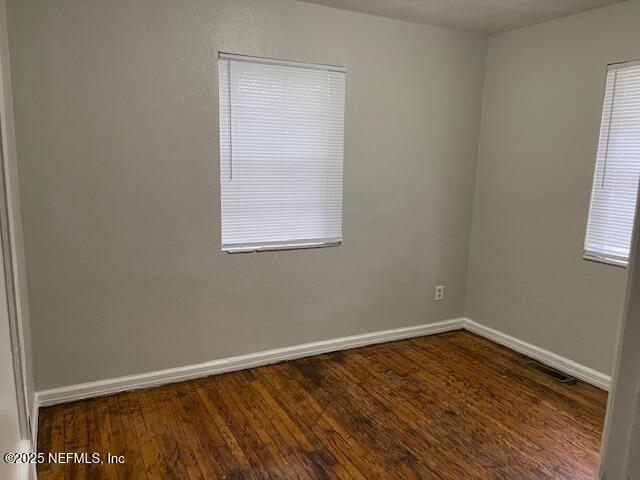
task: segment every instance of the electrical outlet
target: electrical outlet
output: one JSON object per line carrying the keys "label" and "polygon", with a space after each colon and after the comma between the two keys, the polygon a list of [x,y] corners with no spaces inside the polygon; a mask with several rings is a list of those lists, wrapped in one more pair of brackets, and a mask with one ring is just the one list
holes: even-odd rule
{"label": "electrical outlet", "polygon": [[434,299],[435,301],[439,301],[443,300],[444,296],[444,287],[443,285],[439,285],[435,287],[435,292]]}

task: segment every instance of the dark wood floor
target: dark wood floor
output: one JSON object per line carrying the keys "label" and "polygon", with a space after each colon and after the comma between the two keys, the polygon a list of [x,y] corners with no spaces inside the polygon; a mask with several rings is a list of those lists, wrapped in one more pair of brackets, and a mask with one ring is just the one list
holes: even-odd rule
{"label": "dark wood floor", "polygon": [[527,358],[464,331],[378,345],[145,390],[114,395],[40,410],[39,452],[109,452],[127,457],[124,465],[43,464],[39,468],[39,480],[89,478],[260,479],[331,478],[510,479],[595,479],[607,393],[586,384],[562,385],[525,365]]}

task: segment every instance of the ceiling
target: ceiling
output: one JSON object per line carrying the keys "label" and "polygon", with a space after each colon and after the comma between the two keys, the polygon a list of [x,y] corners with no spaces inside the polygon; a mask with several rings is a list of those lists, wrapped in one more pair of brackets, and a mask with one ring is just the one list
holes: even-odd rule
{"label": "ceiling", "polygon": [[300,0],[309,3],[313,3],[348,10],[462,30],[486,33],[497,33],[596,8],[620,2],[621,0]]}

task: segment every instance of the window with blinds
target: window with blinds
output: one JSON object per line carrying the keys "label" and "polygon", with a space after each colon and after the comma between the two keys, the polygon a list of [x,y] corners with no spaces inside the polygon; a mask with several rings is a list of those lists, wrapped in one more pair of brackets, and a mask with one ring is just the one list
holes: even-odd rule
{"label": "window with blinds", "polygon": [[628,260],[633,230],[638,184],[640,177],[640,61],[609,66],[607,73],[606,87],[596,163],[585,243],[584,258],[625,266]]}
{"label": "window with blinds", "polygon": [[225,54],[219,54],[219,106],[222,251],[241,252],[339,245],[342,240],[342,203],[345,79],[345,68],[274,60]]}

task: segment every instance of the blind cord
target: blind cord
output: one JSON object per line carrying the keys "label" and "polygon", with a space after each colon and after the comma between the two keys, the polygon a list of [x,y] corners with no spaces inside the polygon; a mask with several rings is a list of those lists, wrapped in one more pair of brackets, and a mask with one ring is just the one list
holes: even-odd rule
{"label": "blind cord", "polygon": [[602,179],[601,188],[604,189],[605,185],[605,180],[607,168],[607,164],[609,149],[609,144],[611,132],[611,126],[612,122],[613,112],[615,105],[616,89],[618,76],[618,72],[617,68],[614,72],[612,99],[610,112],[608,120],[607,135],[605,150]]}
{"label": "blind cord", "polygon": [[233,146],[232,113],[232,103],[231,80],[231,61],[227,60],[227,69],[228,103],[229,125],[229,150],[230,148],[229,167],[230,171],[229,180],[233,182]]}

